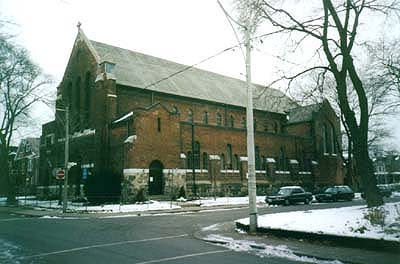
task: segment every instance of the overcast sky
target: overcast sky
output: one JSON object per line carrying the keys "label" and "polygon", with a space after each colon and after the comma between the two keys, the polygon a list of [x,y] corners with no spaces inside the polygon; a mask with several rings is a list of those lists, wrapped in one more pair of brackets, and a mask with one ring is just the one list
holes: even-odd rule
{"label": "overcast sky", "polygon": [[[227,48],[237,44],[233,31],[215,0],[116,0],[110,1],[90,0],[0,0],[0,14],[2,18],[13,21],[17,25],[12,28],[13,33],[17,35],[17,42],[30,51],[32,59],[40,65],[45,73],[50,74],[55,80],[54,89],[60,81],[64,72],[77,32],[77,24],[79,20],[82,24],[81,28],[89,39],[98,41],[162,58],[188,65],[194,64]],[[253,81],[260,84],[266,84],[272,81],[276,66],[282,63],[274,55],[277,44],[268,40],[256,45],[252,55],[252,73]],[[225,53],[197,66],[197,67],[237,78],[244,79],[244,61],[239,48]],[[52,109],[41,108],[37,113],[38,118],[44,122],[52,119]],[[232,12],[231,0],[221,0],[228,11]],[[396,143],[400,142],[400,132],[396,132],[398,138]],[[36,129],[36,134],[40,135],[40,129]],[[264,33],[262,27],[258,34]]]}

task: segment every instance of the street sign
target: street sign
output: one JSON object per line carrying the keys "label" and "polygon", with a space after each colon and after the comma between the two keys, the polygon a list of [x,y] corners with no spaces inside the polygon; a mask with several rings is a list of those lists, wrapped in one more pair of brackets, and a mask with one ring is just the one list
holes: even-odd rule
{"label": "street sign", "polygon": [[65,175],[65,171],[61,169],[57,171],[56,174],[56,179],[62,180],[63,178],[64,180]]}

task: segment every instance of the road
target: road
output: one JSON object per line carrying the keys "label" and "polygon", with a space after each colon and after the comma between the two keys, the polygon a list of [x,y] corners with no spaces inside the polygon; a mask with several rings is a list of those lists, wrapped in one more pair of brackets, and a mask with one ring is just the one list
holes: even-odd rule
{"label": "road", "polygon": [[[230,221],[247,216],[247,209],[234,209],[233,210],[207,211],[195,213],[172,214],[145,216],[97,218],[34,218],[15,215],[2,211],[0,213],[0,263],[138,263],[233,263],[297,263],[281,258],[263,258],[250,254],[230,250],[195,238],[193,234],[202,228],[218,223]],[[363,203],[360,201],[339,203],[270,207],[259,208],[259,214],[273,213],[287,211],[345,206]]]}

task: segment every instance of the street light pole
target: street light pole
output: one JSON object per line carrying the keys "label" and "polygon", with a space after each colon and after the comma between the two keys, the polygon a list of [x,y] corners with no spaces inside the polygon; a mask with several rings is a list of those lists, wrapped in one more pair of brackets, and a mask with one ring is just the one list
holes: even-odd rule
{"label": "street light pole", "polygon": [[246,64],[246,75],[247,97],[247,106],[246,110],[247,122],[247,142],[248,164],[248,185],[249,207],[249,223],[250,221],[249,230],[251,233],[255,233],[257,230],[257,218],[256,195],[256,180],[255,165],[254,142],[254,137],[253,114],[253,93],[251,81],[251,52],[250,29],[250,22],[248,21],[245,28]]}
{"label": "street light pole", "polygon": [[63,197],[63,208],[62,212],[65,213],[67,212],[68,192],[68,173],[69,153],[69,107],[67,104],[65,111],[65,159],[65,166],[64,164],[65,172],[64,180]]}

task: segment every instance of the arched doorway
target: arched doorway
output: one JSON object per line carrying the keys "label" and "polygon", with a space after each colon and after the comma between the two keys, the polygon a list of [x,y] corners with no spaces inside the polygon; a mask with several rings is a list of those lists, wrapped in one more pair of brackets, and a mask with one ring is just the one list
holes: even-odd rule
{"label": "arched doorway", "polygon": [[149,170],[149,183],[148,181],[149,187],[149,195],[158,195],[163,194],[163,187],[164,183],[163,174],[163,165],[160,161],[156,160],[155,160],[150,163]]}

